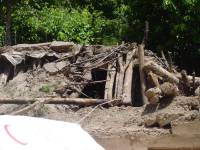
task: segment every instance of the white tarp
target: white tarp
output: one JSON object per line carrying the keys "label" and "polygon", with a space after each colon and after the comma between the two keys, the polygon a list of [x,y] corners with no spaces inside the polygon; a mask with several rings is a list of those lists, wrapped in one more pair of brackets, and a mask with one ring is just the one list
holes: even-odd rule
{"label": "white tarp", "polygon": [[77,124],[51,120],[39,118],[30,117],[22,116],[12,116],[4,115],[0,117],[0,150],[104,150],[92,137]]}

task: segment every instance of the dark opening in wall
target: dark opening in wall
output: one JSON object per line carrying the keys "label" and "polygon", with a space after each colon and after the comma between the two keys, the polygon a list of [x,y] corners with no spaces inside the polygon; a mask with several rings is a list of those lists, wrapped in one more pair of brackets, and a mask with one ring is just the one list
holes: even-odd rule
{"label": "dark opening in wall", "polygon": [[6,76],[6,82],[7,82],[12,79],[13,79],[15,72],[14,73],[15,69],[10,62],[9,63],[6,59],[2,58],[0,60],[0,75],[3,74]]}
{"label": "dark opening in wall", "polygon": [[[90,84],[86,85],[82,92],[88,96],[92,98],[97,98],[102,99],[104,98],[105,86],[105,82],[101,82],[101,83]],[[97,81],[106,80],[107,75],[107,71],[100,69],[96,68],[91,71],[92,75],[92,79],[93,81]],[[83,95],[79,96],[84,98],[87,97]]]}
{"label": "dark opening in wall", "polygon": [[140,80],[139,70],[139,66],[137,66],[133,68],[133,72],[132,87],[132,94],[133,92],[132,97],[132,103],[134,107],[138,107],[143,106],[141,91]]}

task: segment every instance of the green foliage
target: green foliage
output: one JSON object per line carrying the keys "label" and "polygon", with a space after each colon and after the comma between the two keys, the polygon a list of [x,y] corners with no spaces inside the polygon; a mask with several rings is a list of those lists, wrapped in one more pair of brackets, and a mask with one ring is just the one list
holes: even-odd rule
{"label": "green foliage", "polygon": [[[45,7],[40,10],[34,9],[28,6],[15,10],[13,17],[13,21],[15,25],[14,29],[20,37],[18,37],[18,41],[23,42],[39,42],[57,40],[68,41],[72,41],[85,44],[92,43],[100,43],[102,40],[102,34],[104,34],[104,28],[110,28],[107,26],[111,26],[110,20],[104,18],[101,13],[97,12],[90,13],[87,9],[80,10],[76,9],[71,10],[67,8],[57,8],[51,7],[49,8]],[[20,22],[23,20],[22,24]]]}
{"label": "green foliage", "polygon": [[44,85],[38,90],[45,93],[52,93],[55,89],[55,85]]}
{"label": "green foliage", "polygon": [[4,44],[5,34],[5,30],[3,26],[0,26],[0,46],[3,46]]}
{"label": "green foliage", "polygon": [[[72,41],[85,44],[88,43],[92,44],[96,43],[103,44],[114,44],[119,43],[122,41],[132,41],[141,42],[143,37],[144,27],[144,22],[149,20],[150,27],[148,47],[158,52],[161,50],[167,51],[171,51],[179,64],[185,63],[178,60],[179,59],[189,58],[195,64],[194,60],[199,60],[200,55],[199,51],[200,47],[200,0],[121,0],[103,0],[99,1],[95,0],[33,0],[16,0],[14,4],[12,18],[12,32],[17,33],[15,38],[18,43],[28,43],[43,42],[57,40]],[[0,45],[2,43],[5,33],[2,23],[0,23]],[[0,3],[0,15],[6,13],[5,0]]]}

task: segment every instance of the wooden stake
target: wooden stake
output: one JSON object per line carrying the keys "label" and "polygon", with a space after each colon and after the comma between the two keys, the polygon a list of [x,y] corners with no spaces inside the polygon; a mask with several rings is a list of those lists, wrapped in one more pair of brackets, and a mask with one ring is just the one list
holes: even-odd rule
{"label": "wooden stake", "polygon": [[145,91],[146,87],[145,82],[143,69],[144,67],[144,46],[145,45],[142,44],[138,45],[138,53],[139,57],[138,55],[139,61],[139,67],[140,81],[141,90],[142,100],[143,104],[147,104],[148,103],[147,99],[145,95]]}

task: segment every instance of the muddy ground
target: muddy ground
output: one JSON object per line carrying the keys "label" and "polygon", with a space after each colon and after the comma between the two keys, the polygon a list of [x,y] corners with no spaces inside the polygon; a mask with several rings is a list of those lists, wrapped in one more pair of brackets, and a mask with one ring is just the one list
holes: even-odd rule
{"label": "muddy ground", "polygon": [[[123,106],[117,106],[109,107],[105,106],[94,109],[94,106],[86,107],[82,107],[74,105],[47,105],[36,107],[30,111],[24,114],[25,115],[41,117],[52,119],[78,123],[94,137],[100,143],[108,149],[145,149],[151,140],[161,136],[171,135],[173,127],[181,124],[195,121],[199,123],[200,121],[200,99],[197,97],[190,97],[178,96],[172,99],[163,99],[160,104],[152,105],[146,105],[142,107]],[[4,86],[0,87],[0,97],[33,97],[58,96],[54,92],[55,89],[61,85],[64,78],[63,74],[51,75],[45,73],[44,69],[40,68],[35,70],[30,70],[26,72],[21,72]],[[0,114],[9,114],[28,105],[4,104],[0,104]],[[198,141],[200,138],[197,138]]]}

